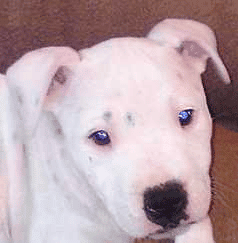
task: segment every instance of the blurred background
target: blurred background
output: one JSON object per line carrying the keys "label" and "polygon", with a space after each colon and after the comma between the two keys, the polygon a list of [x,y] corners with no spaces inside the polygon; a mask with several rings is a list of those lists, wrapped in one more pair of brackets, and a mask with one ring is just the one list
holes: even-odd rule
{"label": "blurred background", "polygon": [[[225,86],[219,79],[214,71],[212,63],[208,61],[208,67],[206,72],[203,76],[204,87],[206,91],[209,108],[214,120],[213,159],[211,174],[213,181],[213,200],[210,214],[214,225],[215,238],[217,243],[238,243],[238,133],[238,78],[238,0],[232,0],[129,0],[10,0],[1,0],[0,17],[0,72],[4,73],[11,64],[28,51],[42,47],[51,46],[70,46],[78,50],[95,44],[112,37],[135,36],[139,37],[144,36],[157,23],[167,17],[195,19],[208,25],[216,32],[219,52],[227,68],[233,84]],[[158,241],[146,241],[138,240],[137,243],[147,242],[160,242]]]}

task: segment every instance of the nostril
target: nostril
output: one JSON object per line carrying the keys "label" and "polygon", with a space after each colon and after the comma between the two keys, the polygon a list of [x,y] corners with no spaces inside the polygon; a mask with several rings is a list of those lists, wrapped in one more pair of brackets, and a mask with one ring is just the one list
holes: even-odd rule
{"label": "nostril", "polygon": [[187,192],[183,188],[183,186],[179,183],[174,181],[170,181],[157,187],[147,188],[144,193],[144,210],[147,217],[150,221],[154,223],[162,226],[165,228],[175,228],[179,223],[181,219],[189,219],[185,212],[186,207],[188,202],[187,196]]}

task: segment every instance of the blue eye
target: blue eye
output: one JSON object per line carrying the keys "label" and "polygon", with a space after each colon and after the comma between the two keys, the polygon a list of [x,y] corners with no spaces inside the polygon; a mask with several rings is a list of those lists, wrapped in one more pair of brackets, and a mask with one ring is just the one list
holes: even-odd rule
{"label": "blue eye", "polygon": [[91,134],[91,136],[90,134],[88,138],[93,139],[96,144],[99,145],[106,145],[110,143],[110,141],[111,143],[110,138],[107,132],[103,130],[98,130],[100,131],[97,131]]}
{"label": "blue eye", "polygon": [[179,119],[181,126],[185,126],[187,125],[191,122],[192,118],[192,114],[194,110],[192,109],[186,109],[188,110],[184,110],[179,113]]}

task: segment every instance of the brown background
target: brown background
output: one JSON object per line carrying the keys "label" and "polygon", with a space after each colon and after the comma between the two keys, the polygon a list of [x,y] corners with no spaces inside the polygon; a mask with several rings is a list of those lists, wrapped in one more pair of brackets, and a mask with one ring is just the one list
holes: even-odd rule
{"label": "brown background", "polygon": [[[238,132],[238,105],[237,88],[238,46],[238,0],[232,0],[136,0],[30,0],[1,0],[0,15],[0,72],[4,73],[7,67],[22,55],[31,50],[42,47],[56,45],[66,45],[78,49],[85,48],[111,37],[128,36],[143,36],[159,21],[167,17],[190,18],[206,23],[215,31],[218,39],[219,51],[233,81],[232,85],[225,87],[213,71],[212,65],[208,65],[208,70],[203,77],[208,98],[208,102],[212,116],[217,117],[217,121]],[[211,214],[214,225],[216,243],[233,243],[238,242],[238,170],[238,135],[216,125],[214,143],[214,161],[211,173],[214,183],[214,199]]]}

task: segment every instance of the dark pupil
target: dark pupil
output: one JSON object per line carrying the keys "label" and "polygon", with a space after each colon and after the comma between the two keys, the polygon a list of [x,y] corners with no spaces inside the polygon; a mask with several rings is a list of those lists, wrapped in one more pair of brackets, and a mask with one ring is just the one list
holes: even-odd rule
{"label": "dark pupil", "polygon": [[192,116],[193,109],[192,111],[192,109],[188,109],[188,110],[181,111],[179,114],[179,120],[181,125],[183,126],[187,125],[191,122]]}
{"label": "dark pupil", "polygon": [[105,145],[110,143],[110,139],[108,134],[106,134],[108,133],[102,130],[99,131],[95,132],[89,136],[89,138],[93,138],[93,140],[94,140],[96,144],[101,145]]}

